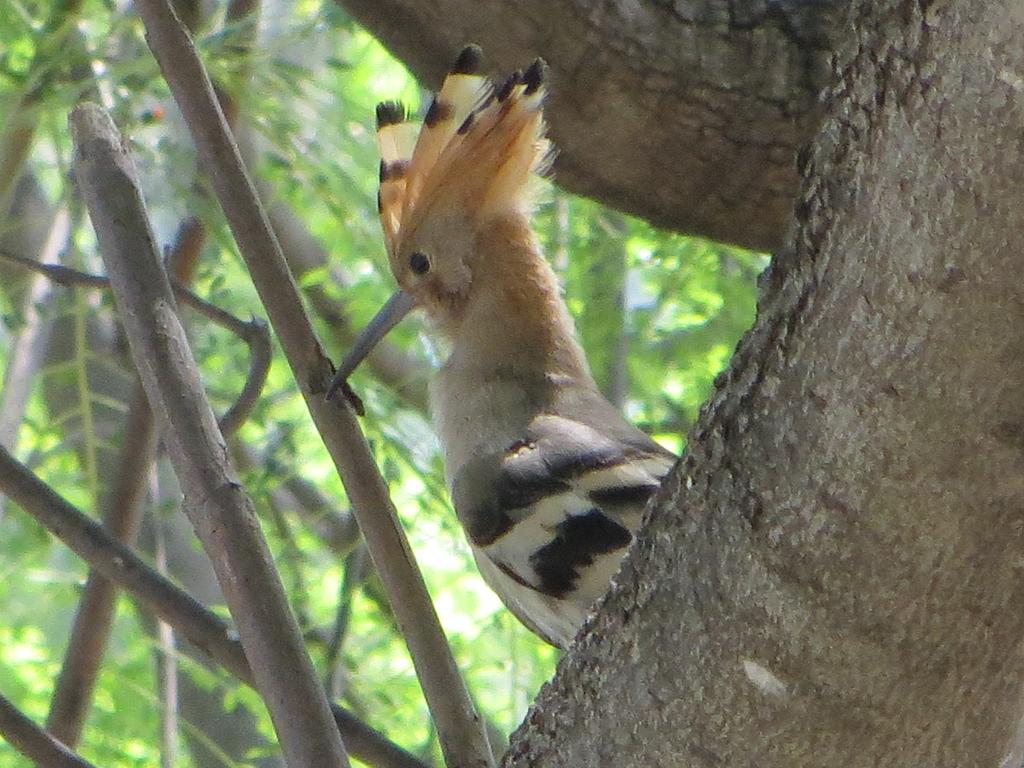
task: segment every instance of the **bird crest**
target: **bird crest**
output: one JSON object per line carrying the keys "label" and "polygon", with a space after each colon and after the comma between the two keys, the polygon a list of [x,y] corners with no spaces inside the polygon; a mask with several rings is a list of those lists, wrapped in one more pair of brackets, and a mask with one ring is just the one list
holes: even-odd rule
{"label": "bird crest", "polygon": [[421,123],[410,121],[402,103],[382,102],[376,109],[378,142],[381,159],[378,206],[389,257],[395,258],[404,237],[414,230],[428,213],[455,205],[478,220],[510,210],[528,210],[533,200],[531,180],[547,171],[551,155],[542,113],[547,65],[539,58],[527,70],[514,72],[499,88],[481,73],[482,56],[479,47],[470,44],[461,53],[431,103]]}

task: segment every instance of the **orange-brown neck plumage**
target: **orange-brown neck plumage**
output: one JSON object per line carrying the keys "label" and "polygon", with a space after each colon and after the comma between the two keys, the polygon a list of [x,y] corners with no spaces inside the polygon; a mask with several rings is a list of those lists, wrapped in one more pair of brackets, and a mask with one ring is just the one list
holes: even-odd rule
{"label": "orange-brown neck plumage", "polygon": [[563,300],[556,275],[542,254],[537,239],[524,215],[516,213],[491,220],[477,236],[475,254],[470,268],[472,275],[461,316],[448,330],[453,346],[453,354],[465,365],[486,370],[500,368],[517,375],[536,377],[551,374],[570,377],[590,384],[591,378],[583,351],[576,340],[574,324]]}

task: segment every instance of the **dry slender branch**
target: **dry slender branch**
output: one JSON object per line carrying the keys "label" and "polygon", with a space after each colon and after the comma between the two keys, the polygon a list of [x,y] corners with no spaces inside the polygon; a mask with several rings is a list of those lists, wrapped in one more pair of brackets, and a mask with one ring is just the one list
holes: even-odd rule
{"label": "dry slender branch", "polygon": [[[52,698],[47,723],[48,731],[73,749],[77,745],[91,704],[95,684],[105,653],[115,613],[117,589],[114,584],[95,571],[91,571],[78,605],[63,663]],[[155,420],[141,383],[136,381],[124,427],[113,486],[105,502],[104,527],[121,542],[131,546],[135,540],[143,517],[143,501],[157,447],[157,437]],[[186,220],[181,227],[168,261],[180,280],[191,280],[202,239],[195,237],[195,228]],[[173,722],[173,701],[163,708],[165,731]],[[167,679],[171,679],[175,670],[173,659],[166,656]],[[264,329],[265,356],[269,365],[269,340]],[[165,695],[170,699],[172,686],[165,685]],[[174,754],[164,748],[162,756]],[[235,325],[241,323],[228,316]],[[161,623],[161,632],[168,625]]]}
{"label": "dry slender branch", "polygon": [[217,324],[233,333],[248,345],[250,352],[249,369],[243,387],[232,404],[218,420],[221,431],[227,436],[233,434],[248,418],[264,387],[272,358],[272,350],[269,330],[265,321],[252,316],[249,321],[243,321],[211,303],[204,300],[177,280],[173,280],[172,285],[175,295],[185,304]]}
{"label": "dry slender branch", "polygon": [[281,543],[281,549],[277,561],[283,580],[288,580],[289,593],[293,595],[293,608],[300,626],[306,631],[311,625],[308,596],[310,592],[305,575],[306,559],[303,551],[296,540],[290,524],[282,508],[274,496],[269,496],[264,499],[264,503],[277,537]]}
{"label": "dry slender branch", "polygon": [[[82,514],[0,446],[0,492],[8,496],[93,568],[118,585],[245,684],[253,687],[253,675],[235,631],[221,619],[147,565],[131,549],[115,539],[101,525]],[[398,747],[343,708],[335,705],[332,710],[335,721],[353,755],[367,764],[381,768],[426,768],[425,764]]]}
{"label": "dry slender branch", "polygon": [[77,106],[70,118],[77,178],[95,228],[133,356],[185,495],[185,510],[210,557],[262,695],[270,713],[287,763],[295,766],[348,765],[347,756],[293,616],[249,500],[236,478],[177,314],[170,283],[162,267],[139,189],[133,162],[109,116],[96,105]]}
{"label": "dry slender branch", "polygon": [[[43,361],[53,327],[53,320],[50,315],[55,299],[52,286],[41,276],[28,282],[20,310],[24,318],[24,326],[18,333],[9,350],[0,393],[0,443],[10,448],[14,448],[32,388],[36,380],[35,375]],[[67,206],[61,206],[53,215],[46,238],[38,250],[39,257],[35,263],[55,263],[68,239],[70,228],[70,216]]]}
{"label": "dry slender branch", "polygon": [[105,277],[83,272],[58,264],[41,262],[16,254],[0,250],[0,258],[45,276],[53,282],[69,287],[109,288],[109,280]]}
{"label": "dry slender branch", "polygon": [[[116,586],[97,572],[91,571],[78,606],[68,642],[68,648],[51,701],[47,722],[47,730],[70,747],[77,746],[88,713],[96,680],[104,657],[116,606]],[[148,474],[156,453],[157,438],[153,415],[141,387],[137,382],[128,414],[118,455],[116,477],[105,506],[104,527],[120,541],[130,544],[134,539],[141,521]]]}
{"label": "dry slender branch", "polygon": [[159,648],[155,654],[161,703],[160,712],[160,746],[161,768],[171,768],[177,764],[178,755],[179,725],[179,673],[174,630],[167,622],[160,621],[156,623]]}
{"label": "dry slender branch", "polygon": [[329,403],[322,397],[333,370],[314,333],[282,253],[217,104],[213,88],[188,35],[165,0],[140,0],[136,6],[146,26],[146,37],[194,138],[202,166],[210,179],[316,425],[340,473],[370,551],[393,606],[439,732],[443,752],[450,768],[474,768],[494,765],[484,728],[458,671],[388,493],[352,412],[336,402]]}
{"label": "dry slender branch", "polygon": [[174,627],[234,675],[247,682],[252,678],[240,645],[232,629],[223,621],[151,568],[134,553],[131,548],[118,541],[98,523],[77,510],[4,449],[0,448],[0,491],[15,502],[92,567],[130,593],[140,602]]}
{"label": "dry slender branch", "polygon": [[371,565],[365,545],[355,549],[346,557],[344,575],[339,594],[334,623],[324,651],[325,686],[335,696],[342,695],[340,683],[343,671],[340,664],[341,650],[349,625],[353,598],[371,572]]}
{"label": "dry slender branch", "polygon": [[[269,330],[264,320],[254,317],[247,321],[242,320],[198,296],[178,279],[174,278],[170,281],[175,295],[182,303],[235,335],[248,345],[250,352],[249,370],[242,389],[232,404],[218,420],[222,432],[226,435],[231,435],[247,420],[263,389],[272,358],[272,350]],[[107,277],[83,272],[57,264],[42,263],[0,250],[0,258],[44,275],[52,281],[64,286],[108,289],[111,283]]]}
{"label": "dry slender branch", "polygon": [[[292,211],[279,202],[274,202],[267,211],[274,231],[279,240],[290,268],[299,280],[308,271],[326,267],[329,281],[343,287],[351,282],[336,264],[331,264],[327,252]],[[429,370],[427,365],[384,339],[367,358],[366,363],[376,379],[390,388],[406,404],[422,412],[426,412],[428,405],[427,381]],[[319,283],[304,288],[303,292],[314,314],[324,321],[329,335],[328,342],[344,348],[357,338],[345,303],[327,291]],[[262,199],[267,200],[271,197],[264,184],[257,183]]]}
{"label": "dry slender branch", "polygon": [[93,768],[92,764],[81,758],[56,739],[47,733],[16,708],[11,701],[0,695],[0,733],[17,751],[33,760],[36,765],[48,768]]}
{"label": "dry slender branch", "polygon": [[[172,626],[163,620],[156,619],[156,631],[159,647],[155,654],[159,688],[162,705],[160,714],[161,720],[161,744],[160,748],[161,768],[170,768],[177,763],[178,740],[179,674],[175,632]],[[156,567],[161,574],[167,574],[166,542],[163,529],[160,525],[154,525],[154,554]]]}

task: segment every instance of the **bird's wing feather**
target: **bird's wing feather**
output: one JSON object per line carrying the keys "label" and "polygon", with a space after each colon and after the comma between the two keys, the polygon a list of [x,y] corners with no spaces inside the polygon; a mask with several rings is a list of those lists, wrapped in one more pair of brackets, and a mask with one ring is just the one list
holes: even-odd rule
{"label": "bird's wing feather", "polygon": [[482,572],[507,605],[538,633],[562,647],[568,643],[596,598],[605,592],[649,500],[676,458],[637,429],[628,441],[610,437],[578,420],[542,414],[531,421],[521,440],[495,453],[481,454],[462,467],[453,479],[453,500]]}
{"label": "bird's wing feather", "polygon": [[461,467],[453,479],[452,492],[455,508],[473,544],[488,545],[529,513],[536,504],[550,497],[570,493],[603,507],[610,506],[613,516],[615,507],[645,502],[660,483],[660,479],[669,469],[675,457],[637,429],[637,440],[629,444],[603,436],[601,432],[577,420],[553,415],[540,415],[529,424],[522,439],[495,452],[479,454]]}
{"label": "bird's wing feather", "polygon": [[[567,568],[593,557],[626,546],[647,502],[676,458],[648,438],[631,446],[607,437],[586,424],[559,416],[541,415],[532,421],[521,440],[497,453],[481,454],[462,467],[453,480],[453,503],[473,545],[506,562],[518,575],[543,589],[543,572],[551,562]],[[565,579],[548,578],[549,592],[563,591]]]}

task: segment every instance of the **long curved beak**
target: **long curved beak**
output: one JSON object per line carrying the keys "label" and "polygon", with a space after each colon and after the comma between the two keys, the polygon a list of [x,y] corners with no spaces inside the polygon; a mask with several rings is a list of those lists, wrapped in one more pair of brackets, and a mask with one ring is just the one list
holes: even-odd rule
{"label": "long curved beak", "polygon": [[399,290],[390,298],[356,339],[352,347],[340,364],[327,389],[326,398],[330,399],[358,366],[369,354],[385,335],[414,308],[414,300],[410,294]]}

